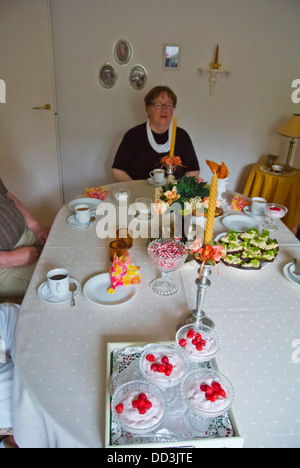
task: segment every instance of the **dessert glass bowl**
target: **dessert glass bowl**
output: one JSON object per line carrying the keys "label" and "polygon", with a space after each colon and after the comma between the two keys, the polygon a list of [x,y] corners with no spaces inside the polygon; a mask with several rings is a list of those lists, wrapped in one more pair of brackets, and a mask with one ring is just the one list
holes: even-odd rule
{"label": "dessert glass bowl", "polygon": [[274,231],[279,229],[275,223],[275,219],[279,219],[285,216],[288,211],[288,209],[284,206],[279,204],[273,203],[265,203],[264,208],[265,214],[269,217],[268,222],[264,224],[264,228],[269,230],[270,231]]}
{"label": "dessert glass bowl", "polygon": [[[187,407],[187,411],[185,419],[187,424],[192,428],[190,429],[197,431],[201,437],[210,437],[214,431],[214,424],[217,417],[226,413],[230,408],[233,402],[235,393],[232,385],[227,377],[213,369],[203,369],[193,371],[188,374],[181,385],[181,390],[182,398]],[[220,405],[209,402],[201,407],[197,406],[197,396],[204,398],[200,386],[208,380],[211,381],[215,381],[221,384],[226,393],[226,400],[224,400],[224,404]],[[195,385],[197,387],[194,393],[194,398],[188,398],[187,393],[190,389],[191,385]]]}
{"label": "dessert glass bowl", "polygon": [[[148,434],[157,430],[161,424],[165,413],[166,407],[165,397],[159,388],[147,382],[139,380],[135,380],[126,383],[119,387],[114,393],[111,405],[113,417],[123,429],[133,434]],[[144,393],[151,402],[153,406],[147,413],[150,418],[145,415],[141,415],[140,419],[140,423],[136,423],[136,417],[138,414],[138,409],[130,406],[129,411],[135,411],[135,419],[129,416],[127,421],[122,419],[122,414],[119,414],[116,410],[116,406],[126,399],[130,395],[131,401],[138,398],[141,393]],[[152,414],[154,415],[151,423]],[[157,407],[154,406],[157,401]],[[156,410],[158,406],[159,411]],[[126,409],[125,407],[124,412],[125,414]]]}
{"label": "dessert glass bowl", "polygon": [[[187,360],[197,363],[211,361],[220,349],[221,341],[219,336],[216,331],[209,327],[205,325],[199,325],[191,323],[183,326],[177,331],[176,336],[176,345],[180,348],[184,355]],[[183,347],[179,345],[180,340],[185,338],[186,334],[192,329],[195,333],[193,334],[200,333],[203,339],[206,339],[207,335],[214,341],[216,345],[213,348],[209,349],[209,344],[207,344],[207,352],[205,352],[205,346],[203,346],[203,350],[198,352],[196,351],[191,354],[189,351],[190,345],[192,339],[188,339],[188,347],[185,346]],[[194,345],[191,346],[194,347]]]}
{"label": "dessert glass bowl", "polygon": [[[159,387],[163,390],[168,389],[177,385],[181,382],[186,374],[186,363],[182,351],[171,345],[166,345],[154,344],[146,347],[140,358],[140,370],[143,376],[146,380]],[[168,363],[164,364],[161,360],[161,357],[167,357],[168,361],[173,367],[169,376],[166,376],[164,371],[152,370],[148,372],[145,371],[145,361],[148,369],[150,369],[151,364],[163,365],[167,370]],[[145,358],[149,355],[154,356],[155,360],[151,362]]]}
{"label": "dessert glass bowl", "polygon": [[[160,278],[154,280],[150,283],[150,287],[154,293],[164,296],[175,294],[178,290],[178,287],[175,281],[169,277],[169,273],[178,270],[184,263],[188,255],[184,243],[167,238],[161,238],[163,239],[158,239],[151,242],[148,247],[148,254],[151,261],[155,267],[161,271],[162,275]],[[166,251],[168,247],[173,250],[168,257]],[[178,251],[177,255],[174,254],[174,247],[178,247]]]}

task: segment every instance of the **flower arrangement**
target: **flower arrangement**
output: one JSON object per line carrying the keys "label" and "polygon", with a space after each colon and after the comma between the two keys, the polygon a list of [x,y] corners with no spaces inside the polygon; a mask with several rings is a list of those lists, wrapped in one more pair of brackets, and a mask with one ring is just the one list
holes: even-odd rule
{"label": "flower arrangement", "polygon": [[209,194],[209,189],[203,179],[194,177],[184,176],[175,184],[170,183],[162,187],[157,188],[155,192],[155,203],[154,208],[157,214],[163,214],[176,202],[180,207],[184,215],[191,213],[192,207],[196,205],[200,205]]}
{"label": "flower arrangement", "polygon": [[217,263],[226,255],[224,246],[218,243],[214,242],[204,245],[202,239],[198,239],[189,247],[189,251],[194,257],[197,262],[201,263],[201,268],[199,274],[200,279],[204,264],[215,265],[219,274]]}
{"label": "flower arrangement", "polygon": [[179,156],[173,156],[167,155],[161,158],[161,160],[162,165],[163,165],[167,166],[165,167],[173,166],[175,170],[178,167],[184,167],[181,160]]}

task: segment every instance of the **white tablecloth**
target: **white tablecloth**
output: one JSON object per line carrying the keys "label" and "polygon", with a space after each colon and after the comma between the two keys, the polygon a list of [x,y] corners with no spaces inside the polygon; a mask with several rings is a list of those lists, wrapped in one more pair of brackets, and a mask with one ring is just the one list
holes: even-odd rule
{"label": "white tablecloth", "polygon": [[[149,283],[158,274],[147,258],[145,239],[135,240],[130,254],[135,264],[141,267],[142,282],[139,286],[138,296],[133,301],[119,307],[101,307],[88,302],[82,294],[77,296],[75,308],[65,304],[48,304],[41,301],[36,293],[50,268],[63,266],[69,270],[72,277],[79,281],[82,288],[88,279],[99,273],[108,271],[110,266],[108,244],[96,236],[95,225],[86,230],[68,226],[67,220],[71,213],[66,206],[58,214],[22,305],[17,328],[17,353],[15,369],[15,401],[14,432],[17,443],[22,447],[100,447],[104,445],[106,366],[106,346],[108,342],[138,342],[165,341],[174,339],[177,323],[195,308],[197,267],[194,261],[185,265],[181,271],[173,274],[179,286],[178,294],[170,297],[158,297],[149,289]],[[236,392],[234,407],[247,447],[300,447],[300,409],[297,398],[300,392],[300,374],[296,351],[300,344],[300,288],[287,280],[283,274],[283,266],[293,258],[293,252],[299,251],[300,244],[280,221],[280,230],[275,234],[280,244],[280,252],[275,262],[256,272],[244,272],[219,265],[219,276],[214,269],[211,278],[212,284],[207,293],[204,309],[213,320],[222,339],[222,348],[218,356],[218,362],[221,369],[233,382]],[[153,197],[155,189],[145,182],[134,182],[130,184],[133,200],[136,196]],[[215,224],[215,234],[226,231],[220,219]]]}

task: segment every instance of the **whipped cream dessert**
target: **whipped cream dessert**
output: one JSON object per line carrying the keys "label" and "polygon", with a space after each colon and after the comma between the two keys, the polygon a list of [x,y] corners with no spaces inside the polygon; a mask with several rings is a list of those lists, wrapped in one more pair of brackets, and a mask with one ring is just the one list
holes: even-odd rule
{"label": "whipped cream dessert", "polygon": [[229,408],[232,400],[232,394],[226,383],[219,378],[209,376],[205,377],[196,377],[188,386],[185,391],[185,400],[194,408],[196,412],[204,412],[208,417],[210,412],[212,417],[214,417],[216,413],[220,414]]}
{"label": "whipped cream dessert", "polygon": [[177,338],[179,345],[182,349],[187,355],[188,359],[198,362],[202,362],[206,360],[217,352],[219,348],[219,344],[216,338],[212,336],[212,334],[207,331],[203,329],[195,330],[191,327],[185,327],[186,331],[182,330],[183,333],[180,333]]}
{"label": "whipped cream dessert", "polygon": [[164,403],[159,398],[149,391],[142,393],[137,390],[129,390],[117,403],[115,407],[116,413],[120,423],[134,430],[141,430],[151,428],[160,422],[164,414]]}
{"label": "whipped cream dessert", "polygon": [[166,348],[152,348],[141,357],[141,369],[145,376],[155,384],[162,386],[168,386],[180,380],[184,375],[186,370],[186,366],[184,361],[174,349],[174,351]]}

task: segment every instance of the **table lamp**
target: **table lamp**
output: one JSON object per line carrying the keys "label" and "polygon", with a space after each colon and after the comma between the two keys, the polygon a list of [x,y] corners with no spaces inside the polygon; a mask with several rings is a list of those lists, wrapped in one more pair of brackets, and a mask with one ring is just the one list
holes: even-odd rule
{"label": "table lamp", "polygon": [[293,149],[293,145],[295,144],[295,139],[296,139],[300,138],[300,114],[294,114],[293,116],[288,119],[288,120],[278,131],[279,134],[284,136],[291,137],[289,148],[285,164],[284,163],[283,170],[285,172],[290,172],[293,170],[289,164],[291,157]]}

